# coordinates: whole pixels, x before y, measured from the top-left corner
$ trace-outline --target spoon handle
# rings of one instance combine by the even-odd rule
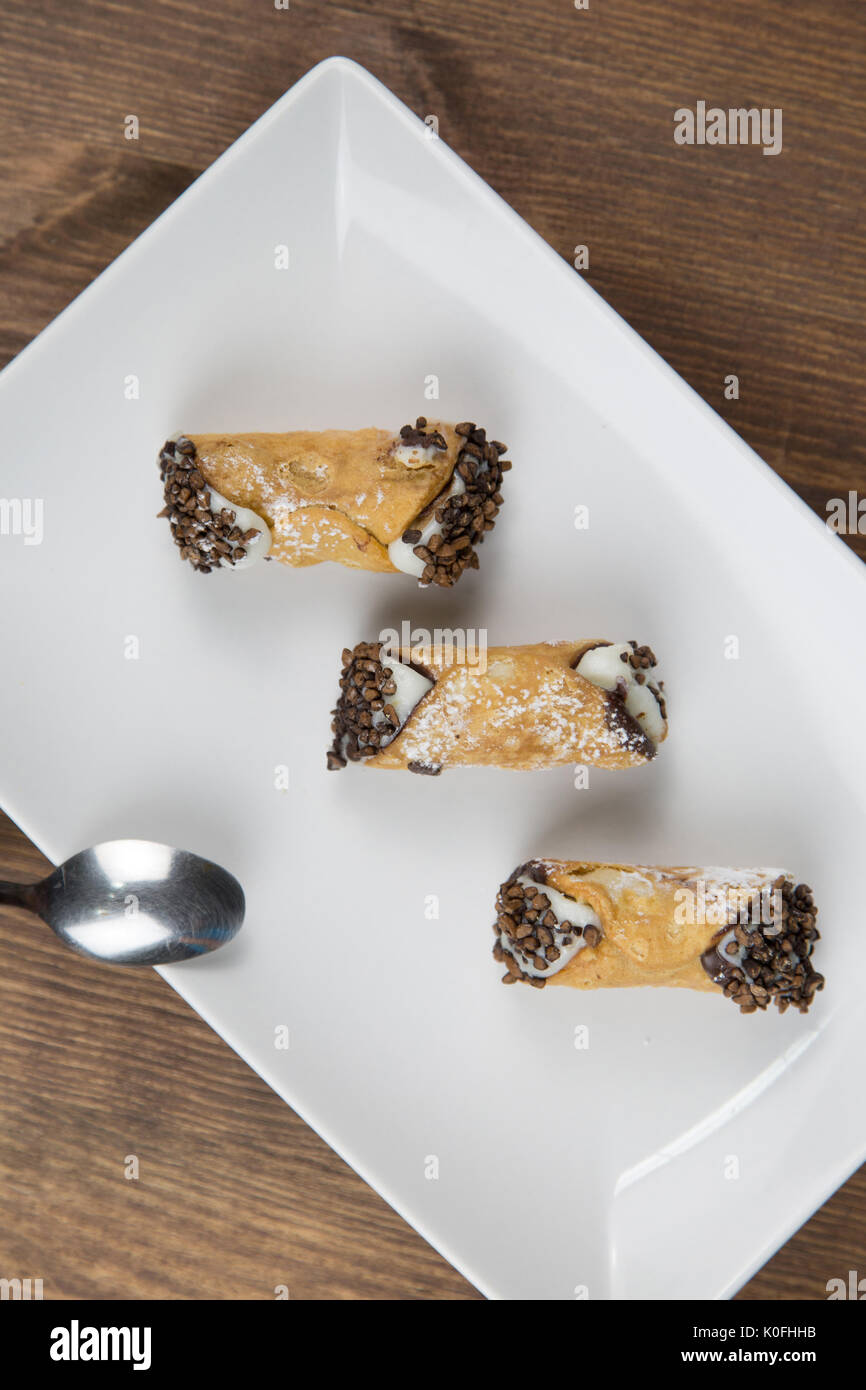
[[[37,911],[37,891],[38,885],[12,882],[0,880],[0,905],[8,905],[22,908],[31,911]]]

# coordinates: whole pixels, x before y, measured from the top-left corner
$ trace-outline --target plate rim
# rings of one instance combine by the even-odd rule
[[[866,600],[866,568],[855,552],[833,532],[794,490],[602,296],[566,263],[559,253],[443,140],[433,142],[436,157],[444,161],[490,205],[510,230],[531,241],[570,286],[569,294],[592,304],[595,310],[640,350],[646,364],[674,386],[685,407],[697,412],[704,428],[711,426],[765,482],[771,482],[780,496],[785,495],[793,513],[806,518],[815,536],[820,531],[838,559],[844,555],[841,568],[852,577],[856,571]],[[40,343],[90,302],[89,297],[129,266],[143,242],[187,200],[194,198],[198,186],[242,157],[255,134],[264,131],[328,74],[336,72],[360,84],[380,105],[416,134],[427,129],[422,121],[372,73],[356,61],[339,55],[323,58],[297,80],[205,169],[0,371],[0,382],[7,389],[21,362],[28,363]],[[348,1145],[332,1136],[330,1125],[310,1121],[305,1106],[286,1099],[287,1085],[272,1081],[260,1063],[252,1060],[231,1024],[214,1022],[209,1009],[191,1001],[182,985],[183,973],[158,967],[158,973],[241,1058],[268,1085],[415,1231],[488,1299],[504,1298],[466,1259],[427,1229],[427,1223],[391,1192],[390,1182],[368,1172],[366,1163],[347,1156]],[[832,1166],[833,1175],[817,1203],[811,1196],[797,1205],[797,1213],[761,1245],[759,1251],[710,1297],[717,1299],[729,1298],[847,1179],[866,1158],[866,1130],[852,1163],[846,1157]],[[0,802],[33,843],[56,864],[56,858],[29,825],[29,818],[16,815],[0,789]],[[659,1301],[677,1301],[662,1294]]]

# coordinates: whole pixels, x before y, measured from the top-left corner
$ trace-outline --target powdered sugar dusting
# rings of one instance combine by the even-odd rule
[[[396,739],[377,761],[384,765],[398,766],[397,760],[439,767],[472,763],[534,769],[572,762],[621,765],[646,761],[632,749],[628,731],[606,722],[606,693],[570,669],[577,644],[564,643],[489,650],[486,672],[470,666],[449,665],[449,653],[428,653],[419,658],[439,671],[436,686],[417,707]]]
[[[273,557],[287,563],[304,565],[330,559],[375,570],[391,571],[386,546],[400,536],[439,493],[451,477],[460,441],[450,426],[442,426],[449,448],[435,452],[431,458],[413,456],[411,468],[403,458],[399,436],[380,429],[301,431],[278,434],[205,435],[196,437],[201,469],[207,481],[235,503],[253,509],[268,523],[274,535]]]

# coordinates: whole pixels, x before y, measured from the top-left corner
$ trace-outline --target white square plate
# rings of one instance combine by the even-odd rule
[[[208,960],[165,970],[166,978],[234,1048],[436,1247],[489,1296],[523,1298],[723,1296],[732,1292],[864,1157],[864,1009],[859,948],[866,749],[856,720],[866,679],[864,575],[856,559],[634,333],[486,186],[372,77],[336,58],[308,73],[1,375],[2,496],[44,499],[44,543],[0,536],[3,676],[0,694],[0,790],[5,808],[54,860],[100,839],[139,835],[178,844],[225,862],[248,890],[248,924],[238,941]],[[160,510],[156,452],[169,432],[398,425],[419,413],[479,421],[510,446],[506,505],[475,572],[449,593],[332,566],[199,576],[178,561]],[[342,647],[406,620],[425,627],[486,627],[491,644],[592,636],[646,640],[659,652],[671,708],[671,737],[649,769],[592,774],[589,789],[576,790],[571,772],[452,771],[437,780],[354,769],[326,775],[325,756]],[[490,954],[493,898],[501,878],[531,855],[664,863],[783,864],[814,885],[824,934],[817,960],[829,983],[811,1013],[744,1017],[724,998],[661,990],[586,993],[503,988]],[[289,270],[274,268],[278,245],[290,247]],[[577,504],[589,507],[589,529],[574,528]],[[429,376],[439,377],[439,401],[423,396]],[[289,791],[274,787],[279,766],[289,766]],[[274,1046],[278,1026],[289,1027],[289,1050]]]

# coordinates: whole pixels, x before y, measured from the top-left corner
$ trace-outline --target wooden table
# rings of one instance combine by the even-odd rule
[[[866,402],[861,364],[866,282],[861,221],[866,112],[863,15],[859,0],[817,6],[807,0],[727,0],[726,4],[593,0],[581,11],[569,0],[292,1],[287,11],[266,0],[148,0],[4,0],[0,17],[0,363],[8,361],[312,64],[338,51],[367,66],[421,116],[436,115],[441,135],[570,262],[579,243],[589,248],[588,280],[823,517],[830,499],[866,493]],[[77,961],[18,913],[0,915],[1,1275],[43,1277],[46,1297],[270,1298],[281,1283],[297,1298],[465,1299],[479,1296],[336,1157],[153,973],[116,976]],[[866,1170],[861,1170],[744,1289],[740,1298],[824,1298],[827,1279],[866,1268]],[[680,147],[673,142],[674,110],[702,101],[783,109],[783,151],[773,158],[752,147]],[[39,874],[40,855],[8,821],[0,823],[0,876]],[[140,120],[139,141],[123,138],[128,114]],[[138,1181],[123,1176],[127,1154],[141,1161]],[[725,399],[724,380],[739,378],[739,399]],[[845,540],[866,559],[866,534]]]

